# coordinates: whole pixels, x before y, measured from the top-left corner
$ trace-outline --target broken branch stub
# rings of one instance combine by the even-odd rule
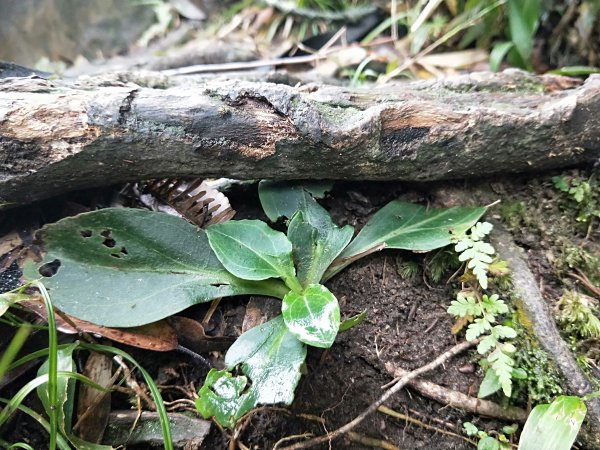
[[[223,176],[241,179],[339,179],[424,181],[542,170],[595,162],[600,157],[600,129],[595,125],[600,113],[600,76],[592,76],[584,83],[564,77],[538,77],[515,71],[496,74],[478,73],[432,82],[413,82],[358,89],[329,86],[289,86],[281,84],[235,80],[170,79],[165,90],[120,83],[81,86],[78,81],[56,83],[34,78],[5,79],[0,81],[0,204],[31,202],[71,190],[135,180],[168,177],[200,177]]]

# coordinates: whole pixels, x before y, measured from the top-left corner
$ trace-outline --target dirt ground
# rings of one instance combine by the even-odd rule
[[[401,268],[406,261],[416,261],[422,266],[426,256],[393,250],[386,250],[358,261],[328,282],[328,287],[340,300],[343,319],[366,310],[366,321],[339,335],[331,350],[309,349],[305,372],[296,391],[296,398],[291,408],[267,407],[259,409],[245,424],[238,441],[250,449],[269,449],[290,444],[290,440],[277,443],[287,437],[309,434],[319,435],[339,427],[358,415],[383,393],[382,387],[392,379],[383,366],[387,362],[407,370],[415,369],[427,363],[464,338],[463,333],[455,336],[450,332],[455,320],[445,311],[458,288],[456,284],[445,282],[453,273],[448,273],[436,284],[424,270],[409,278],[401,276]],[[560,225],[541,227],[540,223],[560,223],[563,217],[556,192],[547,174],[534,178],[519,177],[511,179],[432,186],[405,186],[400,183],[339,183],[323,202],[339,225],[350,223],[359,229],[374,212],[394,198],[446,207],[456,203],[488,204],[499,198],[506,204],[522,202],[532,216],[541,220],[524,220],[528,217],[503,217],[512,227],[516,242],[527,249],[531,267],[543,286],[544,294],[550,303],[560,296],[562,286],[548,257],[559,238],[554,234],[567,231]],[[462,449],[473,448],[462,431],[462,424],[468,420],[484,430],[497,430],[507,423],[486,419],[431,401],[408,387],[387,403],[388,407],[417,421],[400,420],[378,412],[365,420],[355,431],[360,436],[386,441],[405,449]],[[157,353],[127,348],[163,386],[178,384],[198,390],[209,368],[179,352]],[[424,377],[440,385],[475,396],[483,375],[473,351],[463,354]],[[39,213],[49,210],[38,205],[19,211],[12,219],[45,222],[69,211],[108,202],[115,191],[95,192],[53,201],[56,213]],[[248,299],[236,298],[221,302],[206,332],[234,337],[240,333]],[[255,186],[234,188],[227,196],[238,213],[235,218],[265,218],[260,211]],[[5,439],[10,441],[23,440],[31,442],[36,449],[45,441],[37,427],[21,415],[16,415]],[[229,444],[226,435],[214,426],[201,449],[227,449]],[[341,438],[319,449],[365,449],[373,447],[356,441],[361,437]],[[124,394],[113,394],[113,408],[130,409],[130,400]],[[200,305],[185,312],[188,317],[203,318],[208,305]],[[166,401],[183,398],[181,392],[165,386],[163,393]],[[217,364],[223,354],[214,352],[206,356]],[[502,218],[500,207],[495,207],[489,214]],[[10,386],[2,396],[10,396],[16,387]],[[36,408],[35,396],[30,396],[29,405]],[[521,406],[526,406],[526,399],[520,398]]]

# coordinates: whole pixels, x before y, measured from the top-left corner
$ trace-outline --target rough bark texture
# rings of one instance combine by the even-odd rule
[[[435,82],[416,82],[361,89],[311,85],[294,87],[283,84],[237,80],[160,79],[158,89],[155,77],[137,77],[134,85],[131,76],[124,82],[75,81],[58,84],[36,78],[0,80],[0,202],[25,203],[75,189],[128,181],[169,176],[185,177],[224,176],[242,179],[288,179],[295,178],[423,181],[542,170],[597,161],[600,154],[600,76],[592,76],[584,83],[561,77],[534,77],[515,71],[498,74],[479,73]]]

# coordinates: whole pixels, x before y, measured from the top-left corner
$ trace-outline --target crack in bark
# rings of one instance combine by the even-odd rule
[[[125,126],[129,117],[131,116],[132,112],[132,105],[138,92],[138,89],[132,89],[128,94],[123,100],[122,104],[119,108],[119,116],[117,122],[119,126]]]

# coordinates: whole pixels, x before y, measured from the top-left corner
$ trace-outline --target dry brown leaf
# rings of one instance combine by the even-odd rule
[[[79,389],[79,397],[77,413],[78,420],[74,427],[73,431],[77,432],[80,438],[86,441],[94,443],[100,443],[104,434],[107,425],[111,407],[111,399],[110,392],[103,392],[95,389],[82,382]],[[110,388],[113,383],[112,374],[112,359],[105,354],[96,352],[91,352],[84,367],[83,374],[96,383],[105,388]]]
[[[223,336],[210,336],[206,335],[204,328],[200,322],[186,317],[178,316],[173,316],[167,319],[175,331],[179,342],[182,346],[191,350],[197,353],[203,353],[213,351],[223,351],[229,348],[236,338]]]
[[[169,351],[177,349],[179,344],[173,327],[165,320],[163,320],[142,326],[123,329],[104,327],[93,324],[61,313],[56,315],[57,328],[63,333],[72,334],[83,332],[104,337],[111,340],[124,344],[145,349],[156,351]],[[19,303],[47,321],[47,314],[44,306],[41,300],[30,300]],[[66,320],[60,316],[66,316]]]

